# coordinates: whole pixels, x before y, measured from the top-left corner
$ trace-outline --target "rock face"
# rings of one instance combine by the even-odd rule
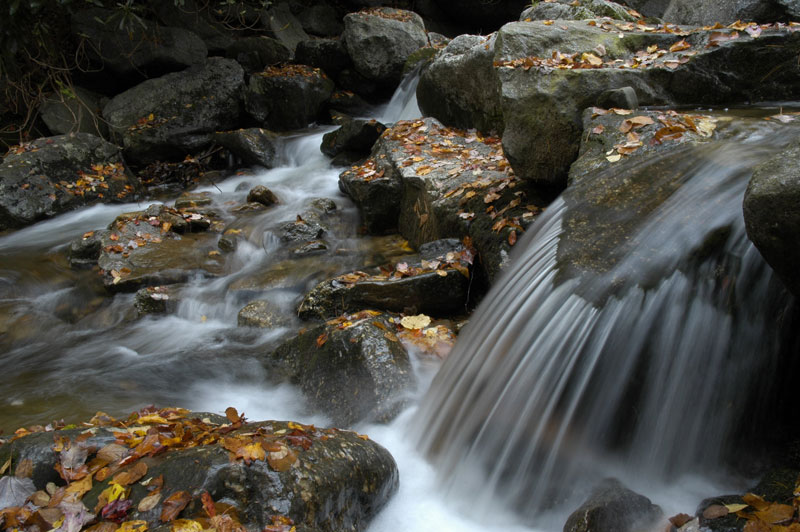
[[[108,128],[100,117],[102,107],[100,103],[102,98],[98,95],[79,87],[74,87],[74,90],[66,94],[52,95],[45,99],[39,108],[43,120],[52,134],[56,135],[79,132],[88,133],[103,137],[107,136]]]
[[[0,229],[25,226],[60,213],[80,207],[93,202],[127,201],[133,199],[140,186],[138,179],[132,176],[124,164],[118,147],[86,132],[39,139],[11,148],[0,168]]]
[[[598,486],[583,505],[569,516],[564,527],[564,532],[628,532],[645,529],[664,516],[660,508],[652,504],[649,499],[626,488],[616,479],[607,479]]]
[[[233,422],[212,414],[194,414],[178,409],[134,413],[126,420],[117,422],[104,415],[94,418],[94,427],[31,433],[0,448],[2,460],[12,459],[14,464],[30,459],[33,465],[32,479],[24,479],[38,490],[44,490],[48,481],[62,487],[67,483],[57,474],[56,466],[75,484],[82,476],[78,469],[93,460],[121,473],[94,481],[90,491],[76,491],[82,523],[100,516],[107,517],[117,510],[116,518],[144,523],[151,529],[189,523],[202,527],[195,519],[205,519],[217,528],[257,530],[269,529],[276,523],[291,523],[299,530],[330,532],[345,530],[361,531],[386,503],[398,487],[398,471],[393,458],[383,447],[355,433],[278,421],[246,422],[242,417]],[[102,494],[113,480],[128,483],[129,491],[118,500],[107,504]],[[139,446],[119,437],[121,426],[132,426],[147,436]],[[43,516],[51,516],[43,502],[41,508],[31,504],[31,511]],[[214,503],[223,503],[227,509],[217,515],[213,508]],[[64,514],[76,512],[72,507],[61,505]],[[144,485],[145,479],[158,479],[164,482]],[[61,443],[54,447],[54,437]]]
[[[264,36],[252,36],[248,37],[244,37],[230,44],[226,49],[226,56],[237,61],[248,73],[260,72],[265,68],[272,65],[289,61],[292,56],[292,52],[284,44],[277,40]]]
[[[303,64],[322,69],[328,76],[335,77],[343,70],[352,66],[350,58],[344,45],[340,39],[313,39],[299,43],[296,50],[295,57],[295,61],[300,64]]]
[[[345,29],[343,35],[346,47],[358,73],[369,80],[394,88],[401,79],[403,66],[408,56],[419,48],[428,44],[423,21],[416,13],[389,8],[374,8],[364,11],[350,14],[344,17]]]
[[[470,272],[472,265],[472,250],[467,249],[456,240],[452,239],[423,245],[420,250],[421,256],[414,260],[409,260],[393,265],[389,271],[376,273],[372,275],[362,271],[351,272],[320,283],[306,295],[298,310],[298,316],[302,319],[329,319],[344,313],[351,313],[363,308],[412,313],[419,312],[439,317],[463,313],[467,307]]]
[[[796,165],[800,152],[800,143],[796,139],[790,146],[767,162],[756,168],[748,186],[743,205],[746,227],[748,236],[765,259],[795,296],[800,297],[800,251],[797,246],[800,241],[800,171]]]
[[[306,127],[320,117],[324,106],[333,93],[334,83],[320,69],[301,65],[288,65],[280,68],[272,67],[250,77],[245,98],[246,109],[255,119],[261,122],[269,129],[277,131],[284,131]]]
[[[244,79],[244,71],[234,60],[212,57],[206,63],[192,67],[186,70],[146,81],[114,97],[103,110],[103,116],[109,123],[113,133],[121,138],[126,157],[132,162],[146,164],[159,159],[177,158],[181,160],[189,153],[209,143],[211,133],[235,126],[239,118],[241,106],[240,100]]]
[[[482,136],[473,130],[469,132],[444,127],[435,118],[415,121],[401,121],[385,132],[377,142],[369,159],[363,164],[340,174],[340,187],[360,208],[363,223],[369,232],[385,232],[395,228],[417,248],[423,243],[446,238],[470,238],[479,255],[483,271],[492,279],[502,268],[517,237],[548,202],[515,176],[502,152],[499,138]]]
[[[158,26],[142,20],[121,20],[122,14],[113,10],[93,8],[76,13],[72,18],[73,33],[87,36],[92,45],[86,48],[102,64],[120,76],[142,79],[184,69],[192,65],[203,63],[207,55],[207,47],[196,34],[181,28]],[[129,31],[120,31],[121,24]]]
[[[635,21],[634,17],[630,14],[625,6],[606,0],[585,0],[577,2],[570,0],[558,0],[554,2],[539,2],[525,10],[520,17],[520,21],[543,20],[580,20],[607,17],[618,20]]]
[[[501,133],[504,151],[516,173],[522,177],[555,186],[563,186],[569,164],[575,159],[582,129],[580,115],[584,108],[594,105],[606,90],[627,87],[633,88],[641,104],[695,103],[700,104],[779,98],[788,93],[800,74],[800,68],[782,69],[788,58],[782,53],[800,49],[800,37],[784,29],[774,28],[762,31],[758,37],[732,29],[716,33],[710,30],[681,31],[678,36],[660,27],[613,21],[560,21],[556,24],[535,21],[508,23],[492,37],[461,36],[453,40],[423,73],[418,89],[418,102],[424,113],[451,125]],[[774,56],[769,51],[776,46],[782,51]]]
[[[375,120],[357,119],[347,119],[340,128],[324,135],[322,144],[320,148],[323,153],[335,159],[335,162],[347,164],[358,161],[367,157],[375,143],[386,128],[384,125]]]
[[[314,407],[329,416],[337,426],[349,426],[360,421],[388,421],[400,411],[404,401],[404,395],[414,384],[413,374],[407,353],[397,338],[390,331],[395,327],[388,316],[375,311],[364,311],[354,315],[347,315],[309,330],[283,344],[271,355],[269,363],[286,367],[292,381],[298,384],[305,396]]]
[[[272,329],[287,326],[290,322],[283,311],[276,305],[266,300],[257,300],[243,307],[238,314],[237,319],[238,326],[243,327],[252,327]]]
[[[213,135],[213,140],[226,148],[244,164],[251,166],[260,166],[266,168],[272,168],[276,163],[276,147],[278,143],[278,136],[270,131],[258,127],[224,132],[218,132]]]

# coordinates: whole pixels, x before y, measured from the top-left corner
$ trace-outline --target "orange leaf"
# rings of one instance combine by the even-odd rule
[[[689,43],[682,39],[682,40],[679,41],[670,46],[669,51],[671,52],[675,52],[685,50],[691,47]]]
[[[755,513],[756,517],[762,521],[771,524],[781,524],[786,523],[792,519],[794,514],[794,506],[776,503],[772,503],[766,508]]]
[[[216,509],[213,500],[208,492],[204,491],[201,495],[201,500],[205,511],[209,518],[213,518],[216,514]]]
[[[138,461],[133,467],[114,476],[112,482],[113,482],[122,486],[127,486],[136,482],[142,478],[147,473],[148,467],[144,462]]]
[[[508,239],[508,244],[512,246],[516,244],[517,238],[516,232],[513,229],[509,234]]]
[[[168,522],[174,520],[192,499],[191,495],[185,491],[178,491],[170,496],[163,502],[163,506],[160,518],[161,522]]]
[[[316,340],[316,344],[319,349],[321,347],[327,342],[328,338],[328,333],[326,332],[318,336]]]

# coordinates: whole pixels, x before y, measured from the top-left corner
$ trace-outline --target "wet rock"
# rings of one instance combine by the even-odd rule
[[[316,3],[308,7],[299,13],[297,17],[305,31],[310,34],[325,37],[332,37],[340,35],[344,28],[341,18],[335,8],[326,2]]]
[[[242,213],[263,211],[266,207],[264,204],[256,202],[249,202],[242,205],[236,207],[232,209],[232,212],[237,213]]]
[[[113,133],[121,138],[126,157],[133,162],[144,164],[160,159],[176,158],[182,160],[186,154],[201,148],[211,142],[211,133],[233,127],[238,121],[241,106],[240,94],[244,81],[243,69],[233,60],[213,56],[204,64],[195,66],[183,71],[148,80],[114,97],[104,108],[103,115],[109,123]]]
[[[352,63],[345,47],[341,40],[337,39],[311,39],[298,44],[295,55],[295,62],[322,69],[328,75],[335,78],[344,69],[350,67]]]
[[[304,31],[302,23],[293,15],[287,2],[282,2],[273,5],[262,14],[261,19],[265,27],[275,39],[279,41],[294,54],[296,48],[299,43],[309,39],[308,34]]]
[[[175,286],[148,286],[137,291],[134,298],[134,306],[139,316],[154,314],[164,314],[174,311],[177,306],[177,295]]]
[[[323,240],[312,240],[295,247],[292,250],[292,255],[296,257],[302,256],[322,254],[328,251],[328,244]]]
[[[250,128],[224,132],[214,133],[214,141],[228,149],[233,155],[241,160],[245,165],[271,168],[275,166],[277,158],[276,146],[278,142],[278,136],[270,131],[259,128]]]
[[[225,50],[234,40],[229,31],[220,23],[216,19],[212,13],[209,5],[200,6],[195,0],[182,0],[180,4],[173,2],[159,2],[153,6],[160,22],[165,25],[171,25],[183,28],[193,33],[202,39],[209,51],[217,55]]]
[[[757,39],[742,31],[732,38],[720,37],[711,30],[699,30],[682,35],[686,44],[671,52],[677,36],[652,27],[602,20],[593,26],[577,21],[509,23],[491,37],[462,36],[453,40],[422,74],[418,90],[418,101],[423,113],[437,118],[446,124],[500,132],[505,153],[518,176],[553,186],[564,186],[567,169],[577,155],[577,147],[582,133],[580,115],[585,108],[595,104],[602,93],[613,88],[632,87],[642,105],[683,103],[704,104],[777,98],[784,97],[800,71],[788,71],[778,66],[787,60],[787,56],[769,54],[767,50],[778,44],[782,51],[800,49],[800,37],[780,28],[764,30]],[[569,55],[589,68],[566,68],[551,57],[556,52]],[[644,61],[635,68],[617,68],[626,63],[639,61],[643,56]],[[756,82],[752,68],[757,68],[764,82]],[[647,57],[649,48],[657,52]],[[772,77],[769,71],[782,72]]]
[[[345,121],[339,129],[325,134],[320,148],[322,152],[332,158],[344,154],[344,160],[351,163],[366,158],[369,154],[373,146],[382,133],[386,130],[386,126],[375,120],[359,119],[350,119]]]
[[[125,166],[118,147],[88,133],[76,133],[38,139],[11,148],[3,160],[0,170],[0,230],[29,225],[37,221],[96,202],[132,201],[141,187],[139,182]]]
[[[142,19],[127,22],[126,31],[119,30],[121,14],[113,10],[98,8],[92,8],[75,13],[72,17],[72,29],[75,34],[86,36],[92,45],[86,47],[87,53],[105,68],[122,77],[140,79],[157,76],[184,69],[190,66],[203,63],[207,55],[207,48],[203,41],[195,34],[182,28],[159,26]]]
[[[756,168],[747,188],[743,205],[747,235],[779,277],[794,295],[800,297],[800,251],[797,246],[800,240],[800,171],[796,163],[800,154],[800,142],[794,141],[785,150]]]
[[[74,87],[73,90],[58,94],[52,94],[45,98],[39,108],[42,119],[53,135],[66,134],[78,132],[87,133],[103,137],[109,135],[107,126],[100,116],[102,107],[101,102],[105,103],[103,98],[99,95],[80,87]]]
[[[220,238],[217,244],[220,250],[226,253],[230,253],[234,252],[238,248],[240,237],[236,234],[223,234]]]
[[[306,295],[298,310],[298,316],[302,319],[329,319],[344,313],[351,313],[363,308],[415,313],[419,312],[439,317],[463,313],[468,303],[469,275],[472,258],[471,253],[455,239],[427,243],[420,252],[425,256],[395,264],[389,269],[371,274],[361,271],[352,272],[321,282]]]
[[[417,13],[389,8],[374,8],[344,16],[345,29],[343,35],[348,52],[358,72],[369,80],[394,88],[400,82],[403,66],[409,55],[427,43],[424,24]]]
[[[103,245],[102,243],[101,232],[91,231],[85,234],[80,238],[75,240],[70,243],[68,254],[68,260],[71,267],[76,268],[90,268],[96,264],[102,250]]]
[[[250,190],[247,197],[247,201],[260,203],[266,206],[270,206],[280,202],[279,201],[275,194],[268,188],[262,185],[258,185]]]
[[[272,302],[265,300],[258,300],[250,303],[240,310],[237,317],[238,326],[243,327],[251,327],[272,329],[286,326],[290,324],[290,319],[286,316],[284,311]]]
[[[109,229],[97,232],[103,245],[97,263],[101,270],[104,286],[110,291],[134,291],[144,286],[180,283],[197,274],[214,275],[221,273],[222,261],[216,247],[215,236],[205,232],[211,224],[209,219],[200,214],[172,209],[163,205],[153,205],[144,211],[122,214],[110,224]]]
[[[475,131],[463,131],[445,127],[434,119],[398,122],[381,136],[367,162],[340,174],[340,187],[359,207],[364,225],[369,232],[387,232],[395,228],[416,247],[424,243],[444,238],[463,238],[469,236],[481,259],[482,269],[491,280],[507,262],[508,254],[519,235],[549,200],[540,196],[525,182],[516,178],[503,155],[499,139],[495,137],[483,137]]]
[[[210,206],[213,202],[210,192],[184,192],[175,202],[174,207],[179,210],[190,209],[196,209],[200,207],[205,207]]]
[[[553,2],[538,2],[533,6],[523,11],[519,19],[520,21],[543,20],[582,20],[609,17],[613,19],[627,21],[636,21],[635,17],[628,13],[628,9],[624,6],[607,0],[580,0],[576,3],[572,0],[557,0]]]
[[[269,66],[289,61],[292,56],[292,52],[284,44],[277,40],[266,36],[243,37],[232,43],[226,49],[226,56],[237,61],[244,69],[248,73],[260,72]]]
[[[567,532],[628,532],[645,529],[663,517],[662,511],[647,498],[628,489],[615,479],[607,479],[594,489],[591,495],[583,505],[569,516],[563,530]]]
[[[336,79],[336,86],[345,91],[354,93],[367,101],[375,103],[385,101],[389,94],[380,84],[367,78],[355,70],[355,68],[346,68],[339,73]]]
[[[710,25],[718,22],[725,25],[731,24],[739,20],[765,23],[785,19],[785,8],[781,1],[761,0],[727,0],[715,2],[680,0],[674,0],[663,7],[662,14],[658,15],[665,20],[678,24],[697,25]]]
[[[285,222],[277,227],[277,232],[279,237],[282,242],[292,244],[304,244],[310,241],[314,241],[322,237],[326,232],[327,228],[318,220],[313,218],[305,219],[298,214],[297,220],[290,222]]]
[[[597,100],[596,105],[602,108],[618,108],[634,110],[639,108],[638,98],[635,91],[632,87],[620,87],[622,88],[608,90],[601,93]]]
[[[338,123],[336,119],[342,112],[352,114],[357,114],[363,112],[368,106],[367,102],[359,96],[351,91],[340,90],[333,93],[329,101],[329,106],[334,123]]]
[[[279,68],[271,67],[251,77],[245,95],[245,106],[248,113],[272,130],[283,131],[302,128],[315,121],[320,117],[325,104],[333,92],[334,84],[320,69],[302,65],[289,65]]]
[[[124,458],[133,452],[124,445],[110,447],[120,426],[133,426],[144,432],[157,426],[147,422],[147,414],[152,419],[169,419],[170,430],[162,426],[154,446],[139,449],[144,455],[123,471],[146,467],[147,478],[163,478],[162,498],[150,511],[139,505],[151,492],[139,483],[134,483],[125,499],[132,503],[126,519],[145,521],[150,529],[168,528],[160,518],[170,496],[185,491],[189,497],[188,504],[178,512],[177,518],[206,519],[200,495],[205,493],[215,502],[222,501],[233,508],[223,516],[209,519],[220,528],[241,526],[248,530],[260,530],[272,525],[276,516],[285,518],[300,530],[330,532],[345,530],[362,531],[398,488],[398,472],[394,460],[383,447],[353,432],[315,427],[280,421],[239,422],[239,429],[216,414],[186,413],[174,409],[132,415],[128,420],[115,422],[106,416],[97,418],[94,427],[31,433],[0,448],[3,463],[10,458],[14,464],[29,458],[33,464],[33,484],[37,490],[44,490],[47,482],[66,485],[54,468],[59,463],[91,461],[99,453],[120,452]],[[112,475],[102,481],[95,481],[93,488],[80,499],[90,513],[100,513],[104,503],[98,504],[99,495],[112,481]],[[176,444],[178,427],[187,436],[203,434],[209,437],[191,447]],[[251,445],[263,451],[245,462],[233,451],[237,445]],[[53,452],[55,436],[67,448],[59,453]],[[97,426],[112,423],[113,427]]]
[[[388,422],[399,412],[404,402],[404,395],[415,385],[408,354],[391,331],[394,327],[388,316],[377,312],[363,311],[310,329],[283,344],[271,355],[271,359],[287,366],[293,382],[297,383],[304,395],[315,408],[329,416],[337,426],[349,426],[358,422]]]

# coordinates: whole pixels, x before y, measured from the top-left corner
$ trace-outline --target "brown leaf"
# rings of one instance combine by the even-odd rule
[[[17,478],[31,478],[33,475],[33,463],[31,459],[25,459],[20,461],[15,470],[14,476]]]
[[[509,245],[514,246],[517,240],[517,236],[516,231],[512,230],[509,234],[508,237],[508,241]]]
[[[603,133],[605,128],[604,127],[603,125],[599,125],[594,128],[591,131],[592,134],[598,135]]]
[[[178,491],[170,496],[164,501],[160,518],[161,522],[168,522],[174,520],[192,499],[191,495],[185,491]]]
[[[756,517],[762,521],[771,524],[785,524],[793,518],[794,512],[794,506],[776,503],[771,503],[768,507],[755,513]]]
[[[141,499],[136,509],[140,512],[146,512],[151,510],[156,507],[162,498],[162,494],[158,491]]]
[[[201,499],[203,506],[204,510],[209,518],[213,518],[216,514],[216,509],[213,500],[208,492],[204,491],[201,495]]]
[[[124,446],[116,443],[112,443],[100,449],[97,453],[97,457],[111,463],[118,461],[128,456],[130,450]]]
[[[729,511],[725,506],[716,504],[708,507],[703,511],[703,517],[706,519],[715,519],[723,517],[728,515]]]
[[[329,333],[325,332],[318,336],[316,340],[316,344],[319,349],[321,347],[327,342],[328,338],[328,334]]]
[[[238,423],[242,421],[243,416],[240,416],[237,411],[234,407],[228,407],[225,411],[226,416],[228,420],[232,423]]]
[[[670,46],[669,51],[671,52],[675,52],[685,50],[691,48],[691,45],[683,39],[679,41]]]
[[[272,469],[279,472],[283,472],[289,470],[293,464],[297,461],[297,455],[293,450],[286,446],[281,446],[280,450],[268,453],[267,462]]]
[[[669,518],[670,523],[679,529],[681,527],[693,519],[693,517],[685,513],[681,513],[676,515]]]
[[[134,466],[127,470],[119,473],[113,477],[112,483],[113,482],[122,486],[127,486],[136,482],[142,478],[147,472],[148,468],[145,462],[137,461]]]
[[[755,510],[760,511],[767,509],[770,505],[770,503],[766,501],[761,497],[755,494],[751,493],[746,493],[742,498],[743,502],[753,507]]]

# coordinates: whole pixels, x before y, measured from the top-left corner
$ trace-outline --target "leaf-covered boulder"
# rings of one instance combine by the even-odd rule
[[[292,381],[298,385],[312,406],[332,419],[335,425],[346,427],[358,422],[387,422],[399,413],[405,401],[405,395],[414,387],[414,378],[408,354],[392,331],[394,325],[389,316],[373,311],[363,311],[356,314],[347,315],[307,330],[279,346],[267,361],[268,366],[280,365],[286,369]]]
[[[800,51],[800,36],[786,27],[740,24],[720,30],[657,25],[600,19],[585,21],[541,21],[509,23],[489,38],[461,37],[454,39],[422,74],[418,90],[418,101],[423,112],[451,125],[479,127],[502,135],[504,152],[518,176],[552,185],[564,186],[567,169],[577,155],[577,147],[582,134],[581,113],[610,89],[631,87],[642,104],[707,104],[787,98],[798,81],[800,68],[789,60]],[[452,83],[452,79],[481,79],[481,83]]]
[[[325,105],[333,93],[334,83],[320,69],[302,65],[286,65],[282,67],[271,67],[250,77],[245,95],[245,105],[247,112],[269,129],[277,131],[284,131],[306,127],[320,118]]]
[[[615,479],[607,479],[595,488],[584,504],[570,515],[564,526],[564,532],[630,532],[638,530],[647,529],[664,516],[661,509],[644,496],[631,491]]]
[[[366,162],[340,174],[340,188],[354,200],[360,209],[362,220],[369,232],[384,232],[396,228],[414,246],[440,239],[470,237],[478,253],[483,270],[492,280],[507,262],[509,251],[525,228],[548,201],[515,175],[503,154],[498,137],[485,137],[475,130],[465,131],[445,127],[436,119],[428,119],[413,121],[400,121],[383,133]]]
[[[133,15],[126,20],[123,11],[99,8],[92,8],[74,13],[71,20],[73,32],[87,38],[90,44],[86,48],[88,52],[97,62],[117,75],[124,77],[142,79],[180,70],[205,61],[207,54],[206,44],[196,35],[186,29],[156,25]]]
[[[0,230],[25,226],[46,218],[96,202],[131,201],[140,187],[139,182],[125,166],[118,147],[86,132],[37,139],[11,148],[4,158],[0,170]]]
[[[213,136],[214,141],[228,150],[246,166],[258,166],[271,169],[276,163],[278,136],[271,131],[259,128],[248,128],[230,131],[216,132]]]
[[[116,218],[107,229],[89,232],[71,244],[70,256],[73,266],[85,266],[95,261],[100,269],[105,287],[110,291],[134,291],[146,286],[170,284],[186,281],[190,276],[199,274],[214,275],[221,273],[223,260],[216,248],[216,236],[205,231],[213,224],[209,218],[196,212],[180,211],[161,205],[154,205],[143,211],[123,214]]]
[[[357,433],[280,421],[249,422],[230,407],[225,417],[176,409],[145,409],[119,421],[101,413],[80,428],[66,428],[36,432],[20,431],[22,436],[0,447],[0,461],[29,464],[32,474],[16,483],[37,489],[27,507],[4,508],[5,521],[30,519],[47,527],[60,520],[76,532],[97,522],[136,530],[145,527],[155,530],[215,528],[221,530],[284,530],[331,532],[345,530],[362,531],[398,488],[398,470],[393,458],[382,446]],[[52,496],[45,490],[49,481],[57,487]]]
[[[677,24],[698,25],[729,24],[739,21],[752,21],[762,23],[767,23],[786,19],[786,8],[780,0],[731,0],[711,1],[674,0],[665,4],[662,12],[659,16],[665,20]]]
[[[298,316],[302,319],[329,319],[344,313],[351,313],[363,308],[371,308],[390,311],[428,314],[439,317],[463,313],[468,306],[470,270],[473,262],[473,250],[466,247],[454,239],[421,245],[419,257],[394,264],[385,270],[381,269],[371,274],[363,271],[350,272],[322,282],[306,295],[298,309]]]
[[[394,88],[400,82],[403,66],[408,56],[427,43],[424,24],[420,16],[415,13],[386,7],[365,10],[344,16],[345,29],[343,36],[348,53],[354,64],[357,72],[369,80]]]
[[[800,153],[800,143],[796,139],[784,150],[768,161],[757,167],[748,185],[743,204],[746,227],[748,236],[762,255],[794,295],[800,297],[800,216],[800,169],[797,164]]]
[[[210,143],[210,134],[216,131],[230,129],[237,124],[241,107],[241,92],[244,82],[244,71],[234,60],[212,57],[206,62],[183,71],[148,80],[114,97],[104,108],[103,115],[108,122],[113,133],[121,138],[125,156],[132,162],[146,164],[161,159],[183,159],[186,155]]]

